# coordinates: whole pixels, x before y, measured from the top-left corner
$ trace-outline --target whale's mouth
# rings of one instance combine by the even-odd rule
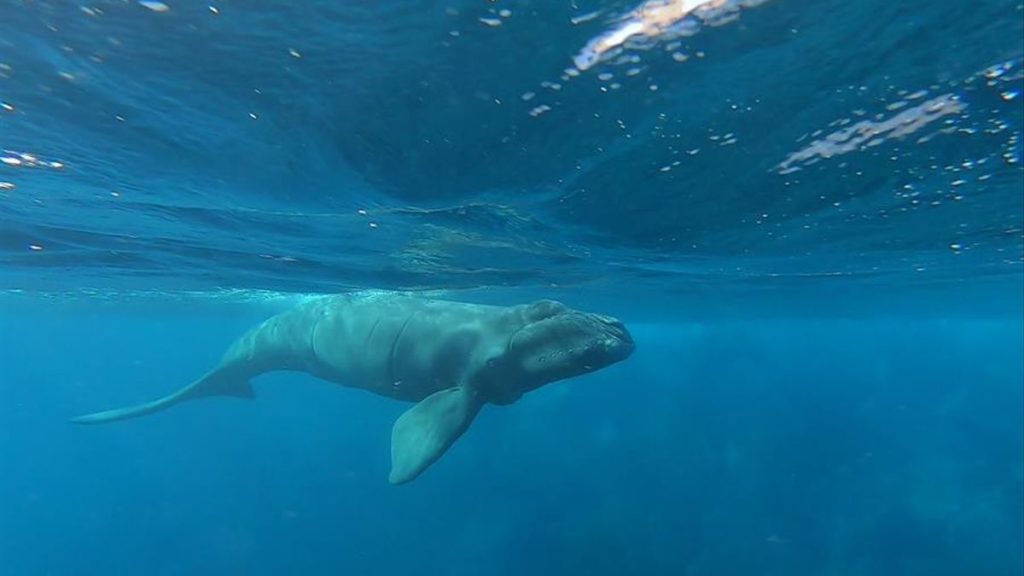
[[[512,334],[508,343],[508,355],[522,370],[526,379],[533,382],[531,388],[546,383],[591,372],[628,358],[635,350],[635,343],[631,335],[622,322],[610,316],[581,312],[562,307],[551,314],[529,323]]]
[[[615,352],[622,355],[622,359],[627,358],[635,349],[635,343],[631,335],[622,322],[615,318],[607,316],[597,315],[590,315],[597,318],[598,321],[603,324],[603,328],[606,346],[612,348],[611,352]]]

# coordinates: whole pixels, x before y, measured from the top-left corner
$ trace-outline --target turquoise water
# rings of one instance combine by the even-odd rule
[[[1016,575],[1024,571],[1024,158],[1024,6],[1018,1],[810,1],[396,2],[26,2],[0,1],[0,533],[0,574],[513,574]],[[488,407],[447,455],[412,485],[386,483],[390,424],[409,406],[291,373],[259,379],[256,400],[213,399],[108,427],[74,427],[70,416],[167,394],[204,373],[243,330],[312,294],[388,289],[504,306],[547,297],[623,319],[638,345],[629,361],[532,392],[511,407]]]

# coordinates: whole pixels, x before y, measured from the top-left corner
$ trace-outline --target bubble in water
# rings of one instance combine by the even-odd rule
[[[161,13],[170,11],[170,6],[163,2],[152,0],[140,0],[139,4],[144,7],[149,9],[155,12],[159,12]]]

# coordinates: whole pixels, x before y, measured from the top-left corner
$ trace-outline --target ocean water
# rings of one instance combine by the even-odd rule
[[[0,575],[231,574],[1013,576],[1024,573],[1024,7],[1020,1],[740,0],[245,2],[0,1]],[[511,406],[488,406],[447,454],[411,484],[387,483],[391,424],[410,405],[289,372],[257,379],[255,400],[212,398],[134,420],[86,428],[68,422],[75,415],[156,398],[195,380],[246,328],[313,295],[381,289],[476,303],[515,305],[546,297],[624,320],[637,347],[627,361],[533,391]]]

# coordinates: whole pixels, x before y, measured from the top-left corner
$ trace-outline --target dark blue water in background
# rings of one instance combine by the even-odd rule
[[[364,574],[849,574],[1010,575],[1020,573],[1022,528],[1021,323],[995,319],[905,320],[886,318],[748,321],[676,326],[634,325],[638,350],[630,361],[589,376],[540,389],[511,407],[488,407],[444,458],[411,485],[387,485],[390,425],[406,405],[299,376],[271,375],[259,383],[257,401],[211,400],[113,426],[82,429],[65,423],[69,415],[142,399],[189,381],[215,361],[225,343],[262,315],[243,306],[199,314],[182,307],[161,314],[100,308],[26,306],[6,315],[0,342],[7,357],[0,409],[3,425],[0,536],[5,574],[313,574],[349,572]]]
[[[637,2],[328,2],[0,2],[0,574],[507,574],[1016,575],[1024,571],[1024,272],[1024,184],[1021,157],[1024,9],[1019,2],[772,0],[762,3],[714,2],[649,34],[616,35],[658,7]],[[447,455],[413,484],[394,488],[386,483],[390,424],[408,406],[296,375],[276,374],[258,381],[256,401],[216,399],[108,427],[74,428],[69,416],[166,394],[206,371],[238,333],[309,294],[368,288],[417,291],[462,300],[511,305],[542,297],[621,316],[634,332],[638,351],[626,363],[533,392],[511,407],[488,407]]]

